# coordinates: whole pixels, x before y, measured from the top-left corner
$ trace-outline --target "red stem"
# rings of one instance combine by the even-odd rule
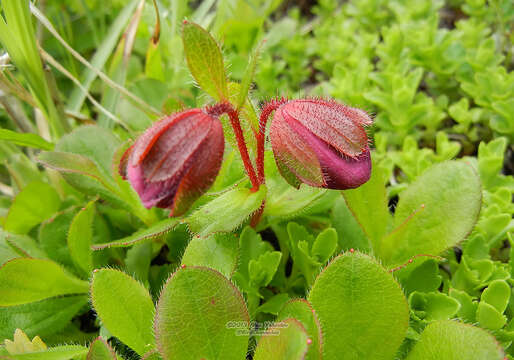
[[[280,106],[288,101],[286,98],[282,97],[282,98],[273,99],[269,102],[264,105],[261,111],[259,122],[259,130],[256,135],[257,143],[257,154],[256,163],[259,181],[262,185],[265,181],[264,166],[264,156],[265,144],[266,128],[267,122],[272,112],[276,110]]]
[[[218,116],[225,113],[229,116],[231,124],[235,134],[239,150],[246,172],[250,179],[252,186],[252,192],[258,191],[260,183],[258,179],[254,168],[249,156],[248,150],[246,144],[240,122],[239,117],[239,112],[233,108],[231,104],[227,103],[221,103],[210,107],[206,108],[207,113]]]
[[[232,109],[228,113],[231,123],[233,129],[237,140],[239,150],[244,166],[252,184],[252,191],[257,191],[259,187],[260,183],[257,177],[252,163],[251,162],[247,148],[243,133],[239,119],[238,111]]]

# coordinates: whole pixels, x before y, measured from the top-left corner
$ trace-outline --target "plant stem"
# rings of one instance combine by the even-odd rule
[[[237,140],[239,151],[241,155],[245,169],[249,177],[252,184],[252,191],[257,191],[259,187],[260,183],[256,175],[255,170],[251,162],[246,144],[240,123],[238,112],[234,109],[232,107],[228,113],[228,115]]]
[[[209,114],[215,116],[219,116],[225,113],[228,115],[237,141],[239,151],[247,174],[252,184],[252,191],[254,192],[258,190],[260,184],[253,165],[250,159],[240,122],[239,113],[229,102],[223,102],[206,108],[205,111]]]
[[[257,143],[257,156],[256,163],[258,175],[259,183],[265,183],[264,166],[264,155],[265,145],[266,127],[268,119],[272,112],[288,101],[286,98],[282,97],[282,98],[273,99],[269,102],[264,105],[261,111],[259,122],[259,130],[256,135]]]

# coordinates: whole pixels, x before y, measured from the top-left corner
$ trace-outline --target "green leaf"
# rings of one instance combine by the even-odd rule
[[[481,327],[492,330],[497,330],[503,327],[507,323],[507,318],[493,306],[485,302],[481,301],[478,305],[476,314],[476,318]]]
[[[27,235],[21,235],[8,233],[0,229],[0,238],[5,240],[5,243],[11,247],[16,253],[22,257],[28,257],[46,259],[48,258],[44,251],[39,248],[39,244],[33,239]],[[9,254],[10,250],[6,253]]]
[[[26,234],[36,225],[49,218],[58,211],[61,204],[59,196],[55,190],[48,184],[37,181],[28,184],[15,198],[10,208],[4,223],[4,230],[19,234]]]
[[[429,259],[424,261],[411,272],[405,280],[401,280],[405,293],[409,294],[415,291],[423,292],[427,292],[436,291],[439,287],[442,281],[442,277],[439,273],[439,267],[437,261],[433,259]]]
[[[331,218],[332,226],[337,230],[339,246],[342,250],[348,250],[352,248],[359,251],[367,252],[371,250],[371,246],[370,241],[348,207],[345,200],[342,196],[338,196],[331,211]]]
[[[265,313],[274,315],[278,315],[278,314],[283,307],[285,303],[289,300],[289,295],[285,293],[279,293],[266,300],[266,302],[258,307],[256,311],[258,313]]]
[[[409,316],[407,302],[399,285],[387,271],[369,256],[355,252],[342,254],[330,263],[318,276],[309,294],[308,299],[318,315],[323,333],[323,359],[339,359],[342,353],[348,358],[379,359],[385,359],[389,360],[393,357],[403,340],[407,331]]]
[[[12,354],[12,355],[24,353],[43,351],[47,349],[46,345],[39,336],[35,336],[31,341],[29,338],[21,329],[18,328],[14,331],[13,340],[7,339],[4,342],[4,346],[8,353]]]
[[[349,208],[371,241],[374,249],[378,248],[381,240],[386,233],[392,219],[388,207],[388,199],[385,184],[384,173],[376,161],[373,162],[371,177],[368,182],[355,189],[347,190],[343,191],[344,198]]]
[[[441,360],[439,359],[452,360],[470,359],[477,360],[502,360],[504,356],[503,351],[499,346],[494,337],[482,329],[455,321],[446,320],[448,321],[437,321],[427,326],[421,335],[421,339],[414,347],[407,357],[407,360]]]
[[[239,360],[245,357],[247,350],[249,336],[249,317],[243,297],[230,281],[217,271],[203,267],[186,267],[175,272],[168,280],[162,291],[157,307],[155,322],[155,331],[157,346],[164,360],[175,359],[210,359]]]
[[[194,237],[189,243],[185,251],[181,261],[183,265],[203,266],[211,268],[218,271],[228,278],[230,278],[236,268],[239,252],[239,240],[231,233],[223,234],[212,234],[204,238]]]
[[[293,360],[304,359],[308,349],[308,336],[302,324],[297,319],[286,319],[279,323],[267,329],[265,334],[261,337],[257,345],[253,359],[256,360]]]
[[[109,269],[102,269],[93,271],[91,287],[91,295],[93,307],[104,325],[109,331],[114,336],[141,355],[152,349],[155,341],[153,335],[152,326],[153,322],[154,306],[151,298],[148,292],[141,284],[131,277],[120,271]]]
[[[493,274],[494,269],[494,265],[493,261],[486,259],[476,260],[471,258],[464,254],[461,259],[461,261],[451,280],[451,283],[453,287],[460,290],[464,290],[475,296],[479,294],[478,289],[482,288],[487,285],[487,280],[490,279]]]
[[[19,153],[13,154],[6,159],[5,166],[11,179],[12,184],[17,193],[22,189],[32,182],[41,181],[42,177],[37,165],[32,162],[27,156],[18,149],[12,146],[12,149],[17,149],[13,151],[20,151]],[[3,146],[0,143],[0,146],[5,147],[7,144]]]
[[[246,188],[237,188],[229,191],[223,194],[192,213],[186,220],[189,225],[192,232],[202,236],[217,232],[230,232],[237,228],[255,212],[259,209],[266,194],[266,187],[261,185],[258,191],[254,192]]]
[[[238,283],[239,286],[244,287],[244,285],[249,286],[249,281],[250,277],[249,272],[249,264],[251,260],[257,260],[263,253],[270,252],[274,249],[268,242],[263,241],[260,235],[256,233],[254,229],[248,226],[243,229],[240,235],[239,244],[239,249],[238,269],[236,274],[234,274],[234,278],[240,278],[245,284]]]
[[[329,260],[329,259],[334,253],[337,247],[338,239],[336,230],[333,228],[327,228],[318,234],[312,245],[311,252],[311,256],[315,259],[320,263],[323,264]]]
[[[81,331],[79,326],[72,322],[63,329],[55,333],[46,336],[45,339],[48,344],[57,345],[64,342],[67,343],[84,343],[84,344],[92,342],[94,340],[96,333],[88,333]]]
[[[462,244],[462,249],[463,253],[470,257],[474,259],[488,259],[490,258],[489,254],[490,250],[488,245],[485,239],[481,236],[475,236],[470,238]]]
[[[201,88],[218,101],[228,99],[227,81],[225,71],[222,54],[218,45],[212,36],[205,30],[198,25],[184,20],[182,36],[185,54],[190,72]]]
[[[38,239],[41,249],[45,251],[49,258],[74,270],[74,267],[69,250],[67,246],[67,236],[69,228],[76,212],[75,208],[59,213],[42,223],[39,229]]]
[[[6,233],[2,231],[1,233],[0,240],[0,266],[12,259],[20,257],[19,253],[13,249],[10,245],[6,240]]]
[[[46,335],[54,333],[66,327],[70,321],[82,308],[88,304],[88,297],[85,295],[75,295],[71,296],[52,298],[36,302],[21,305],[5,307],[0,307],[0,343],[5,339],[10,339],[17,328],[22,329],[30,338],[38,335],[44,338]]]
[[[476,314],[478,303],[474,302],[471,296],[464,291],[457,290],[452,288],[449,292],[449,295],[460,303],[460,307],[457,314],[459,318],[466,322],[471,323],[476,323]]]
[[[115,153],[121,144],[120,140],[109,130],[93,125],[87,125],[76,128],[73,132],[66,135],[60,139],[56,146],[55,151],[72,153],[84,156],[91,160],[97,165],[99,170],[104,176],[112,178],[111,174],[112,170],[112,160]]]
[[[0,129],[0,140],[5,140],[17,145],[30,147],[33,148],[45,150],[52,150],[55,145],[45,140],[37,134],[27,133],[20,133],[5,129]]]
[[[308,285],[311,286],[316,276],[319,272],[322,266],[330,257],[336,249],[337,245],[337,232],[331,228],[326,229],[315,238],[303,227],[291,221],[287,226],[287,230],[289,237],[289,247],[295,266],[298,266]]]
[[[460,303],[456,300],[443,293],[438,292],[422,293],[415,291],[409,295],[409,304],[411,309],[418,318],[430,321],[435,320],[446,320],[452,318],[458,311],[460,307]]]
[[[24,304],[60,295],[88,293],[88,283],[78,279],[68,274],[57,264],[48,260],[28,258],[16,258],[5,263],[0,269],[0,283],[3,285],[0,288],[0,306],[11,306]]]
[[[115,137],[113,133],[106,129],[97,126],[89,125],[78,127],[72,132],[61,138],[56,146],[55,151],[60,152],[64,152],[76,154],[85,157],[94,163],[101,175],[100,178],[109,183],[113,183],[112,174],[112,162],[114,155],[121,144],[120,140]]]
[[[93,269],[93,264],[91,248],[91,244],[93,236],[93,222],[95,214],[95,200],[93,200],[80,210],[74,218],[70,226],[67,239],[67,244],[72,258],[77,268],[83,273],[87,275]]]
[[[398,265],[419,254],[428,254],[437,255],[448,248],[457,244],[466,238],[473,228],[477,220],[481,205],[481,186],[479,177],[471,165],[461,161],[447,161],[433,166],[420,176],[408,188],[400,194],[400,200],[395,212],[394,224],[396,229],[383,240],[379,253],[381,259],[386,263],[392,265]]]
[[[178,221],[176,218],[168,218],[157,223],[145,229],[142,229],[133,234],[129,236],[113,242],[93,245],[90,247],[94,250],[101,250],[106,248],[117,247],[128,247],[133,245],[147,240],[151,240],[163,236],[172,230],[177,225]]]
[[[52,347],[42,351],[24,353],[12,355],[8,355],[7,359],[12,360],[67,360],[75,358],[79,358],[86,355],[88,351],[86,347],[78,345],[64,345],[62,346]]]
[[[309,302],[304,299],[294,299],[285,304],[278,316],[276,321],[280,321],[289,318],[293,318],[301,322],[305,329],[311,341],[305,359],[308,360],[314,360],[321,359],[322,353],[322,349],[323,339],[320,324],[316,313]]]
[[[503,280],[493,280],[489,285],[482,293],[481,298],[481,302],[485,302],[494,307],[498,312],[503,313],[507,307],[509,302],[511,293],[511,289],[507,282]]]
[[[96,164],[90,159],[84,156],[76,154],[64,152],[43,152],[38,156],[38,161],[45,166],[65,174],[65,173],[83,175],[93,179],[98,182],[107,189],[112,189],[112,184],[110,184],[109,179],[103,174],[101,172]],[[81,189],[81,188],[91,186],[78,177],[77,180],[71,181],[71,184]]]
[[[104,339],[99,337],[91,343],[87,357],[87,360],[117,360],[116,354],[114,351]]]
[[[269,251],[265,253],[260,255],[258,259],[253,259],[249,261],[248,266],[250,285],[257,289],[261,287],[267,286],[271,281],[277,269],[281,259],[282,253],[278,251]]]
[[[153,242],[141,242],[128,249],[126,255],[125,260],[126,272],[136,279],[142,283],[148,288],[148,282],[150,267],[152,261],[153,255]]]

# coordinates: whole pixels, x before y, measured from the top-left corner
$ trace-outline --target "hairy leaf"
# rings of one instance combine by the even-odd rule
[[[0,306],[8,306],[19,305],[41,300],[60,295],[88,293],[88,283],[78,279],[64,271],[59,265],[49,260],[26,258],[16,258],[5,263],[0,269],[0,282],[2,285],[0,288]]]
[[[404,338],[407,330],[409,317],[407,302],[399,285],[388,272],[370,257],[356,252],[352,253],[348,252],[338,257],[330,263],[317,278],[309,294],[308,299],[318,315],[323,333],[323,359],[347,359],[362,358],[391,360]]]
[[[249,335],[249,317],[243,297],[230,281],[216,271],[205,267],[186,267],[175,272],[168,280],[162,291],[157,307],[154,327],[156,336],[157,347],[164,360],[177,359],[197,359],[201,358],[210,359],[239,360],[245,356],[247,350]]]
[[[91,285],[91,295],[93,307],[107,329],[115,336],[128,346],[141,355],[152,349],[154,345],[154,339],[152,331],[152,325],[154,310],[154,306],[150,295],[146,289],[134,279],[120,271],[109,269],[94,270]]]

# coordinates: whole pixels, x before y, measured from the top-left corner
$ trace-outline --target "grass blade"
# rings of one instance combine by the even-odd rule
[[[105,82],[109,86],[119,91],[121,94],[130,99],[141,109],[146,112],[148,112],[161,117],[163,114],[140,98],[135,95],[122,86],[121,86],[113,81],[104,73],[90,63],[67,43],[59,34],[51,23],[35,6],[31,5],[30,9],[34,15],[47,29],[75,58]],[[89,87],[83,86],[85,90]]]
[[[0,129],[0,140],[8,141],[17,145],[30,147],[38,149],[47,150],[53,150],[54,146],[52,143],[48,142],[38,135],[31,133],[18,133],[10,130],[4,129]]]

